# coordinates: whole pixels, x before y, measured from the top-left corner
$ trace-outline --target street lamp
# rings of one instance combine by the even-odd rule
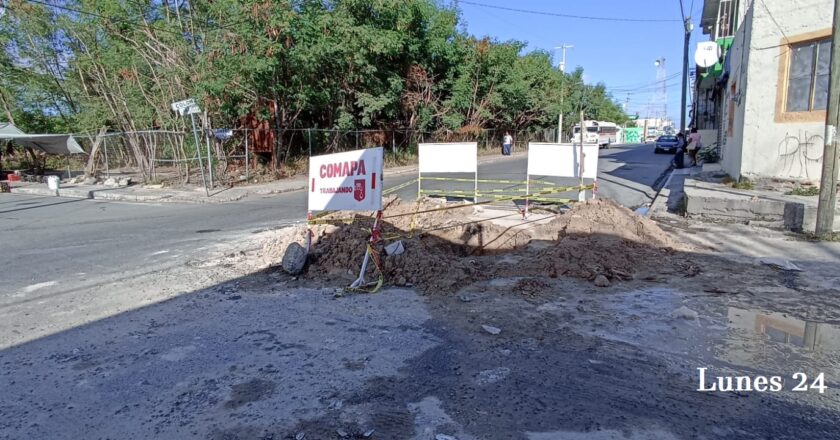
[[[554,47],[555,50],[562,50],[562,57],[558,67],[561,72],[565,74],[566,60],[566,50],[575,47],[564,43],[560,46]],[[562,143],[562,135],[563,115],[562,111],[563,101],[564,95],[561,87],[561,97],[560,106],[561,106],[558,118],[557,143]],[[565,77],[563,82],[565,84]]]
[[[575,47],[572,45],[563,44],[563,45],[555,47],[553,48],[556,50],[562,50],[562,56],[561,60],[559,64],[559,68],[561,72],[565,72],[566,60],[566,49],[570,49]]]

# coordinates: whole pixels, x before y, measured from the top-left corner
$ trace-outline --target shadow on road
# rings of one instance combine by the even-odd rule
[[[745,294],[757,281],[774,285],[781,275],[763,267],[742,265],[688,252],[666,252],[660,265],[641,266],[635,279],[602,290],[588,282],[549,275],[516,277],[517,263],[505,263],[513,274],[498,281],[479,276],[462,291],[424,295],[394,287],[378,293],[332,298],[340,277],[326,284],[310,277],[293,278],[272,270],[254,273],[139,308],[127,303],[115,315],[2,350],[0,438],[296,438],[346,438],[374,430],[371,438],[407,438],[425,432],[492,439],[533,438],[554,433],[586,433],[597,431],[637,434],[645,438],[737,437],[742,432],[759,439],[797,433],[797,438],[830,439],[836,431],[837,402],[786,395],[739,393],[697,393],[694,372],[697,366],[722,366],[749,374],[768,374],[763,355],[747,355],[742,364],[715,356],[728,342],[702,333],[706,322],[727,328],[726,303],[770,300]],[[683,305],[690,297],[704,314],[703,322],[673,322],[661,308]],[[73,315],[74,305],[42,299],[57,321]],[[703,289],[717,284],[726,267],[731,274],[728,293],[703,293]],[[704,270],[690,279],[676,271],[675,262],[696,262]],[[632,344],[604,336],[631,328],[649,333],[650,339],[629,333]],[[827,301],[823,308],[836,316],[832,302],[810,291],[807,302]],[[589,319],[596,333],[587,333],[571,323]],[[633,243],[638,252],[663,252],[644,243]],[[688,335],[698,336],[704,345],[688,348]],[[461,243],[451,243],[454,259],[468,261],[473,255],[454,256]],[[486,323],[502,330],[497,335],[481,329]],[[665,295],[666,300],[648,301],[646,295]],[[14,331],[25,333],[28,326],[24,319]],[[801,293],[785,293],[789,305]],[[225,261],[201,270],[222,270]],[[16,313],[7,305],[2,312],[7,317]],[[665,354],[670,343],[677,351]]]
[[[68,200],[64,200],[50,203],[26,202],[22,204],[28,205],[22,207],[4,210],[0,210],[0,214],[4,213],[8,213],[21,211],[35,209],[43,208],[66,204],[75,203],[87,200],[88,199],[74,199]],[[44,197],[40,199],[45,201],[51,198]],[[36,203],[35,207],[31,203]]]

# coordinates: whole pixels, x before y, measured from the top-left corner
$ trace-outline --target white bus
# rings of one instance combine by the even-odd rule
[[[597,144],[603,147],[609,147],[610,144],[620,142],[622,131],[621,127],[611,122],[597,121],[584,121],[586,132],[584,139],[584,143]],[[572,141],[578,143],[580,142],[580,123],[574,126]]]

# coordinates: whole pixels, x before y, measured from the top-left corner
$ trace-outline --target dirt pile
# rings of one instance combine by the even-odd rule
[[[452,292],[475,281],[512,276],[553,277],[566,276],[591,280],[600,275],[619,280],[633,278],[638,267],[661,267],[682,247],[652,221],[641,217],[609,200],[597,200],[577,204],[566,213],[522,220],[519,213],[510,210],[502,215],[488,214],[483,208],[470,205],[459,207],[427,200],[415,203],[387,200],[381,229],[382,241],[375,246],[380,255],[381,268],[387,284],[416,286],[427,292]],[[323,218],[337,223],[313,226],[314,239],[306,278],[347,282],[357,278],[373,222],[373,217],[349,213],[335,213]],[[268,264],[278,264],[285,248],[292,241],[304,242],[306,228],[302,227],[285,231],[264,246],[263,253]],[[406,252],[388,257],[383,246],[401,239]],[[507,223],[501,225],[499,217],[504,217]],[[372,264],[369,279],[374,279]]]
[[[649,269],[652,265],[657,266],[682,263],[672,261],[678,250],[687,250],[683,245],[677,242],[652,221],[637,215],[612,201],[603,199],[576,204],[572,210],[554,219],[549,225],[549,229],[558,233],[555,245],[539,251],[530,260],[527,266],[551,277],[566,276],[591,280],[600,274],[612,279],[630,280],[639,269]]]

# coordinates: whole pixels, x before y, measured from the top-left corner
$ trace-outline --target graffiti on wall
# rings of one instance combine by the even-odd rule
[[[625,136],[624,143],[639,143],[643,142],[642,137],[641,139],[642,133],[642,129],[637,127],[633,127],[625,129]]]
[[[813,166],[818,166],[822,158],[824,146],[824,139],[822,135],[816,134],[810,134],[806,131],[794,135],[787,133],[778,146],[778,157],[782,164],[782,172],[787,177],[811,179],[809,168]]]

